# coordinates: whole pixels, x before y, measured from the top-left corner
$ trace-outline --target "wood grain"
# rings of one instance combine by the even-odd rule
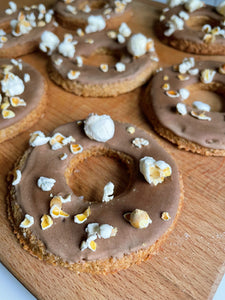
[[[39,52],[22,58],[27,62],[32,64],[44,75],[49,86],[48,93],[49,97],[48,106],[45,117],[28,131],[11,140],[0,145],[0,208],[0,239],[0,260],[38,299],[154,299],[211,299],[225,270],[225,220],[224,216],[225,204],[225,158],[204,157],[182,151],[156,135],[140,109],[139,105],[144,87],[137,89],[130,93],[113,98],[102,99],[77,97],[64,91],[49,81],[46,69],[47,58]],[[168,239],[163,245],[161,251],[149,261],[116,274],[104,276],[96,276],[85,274],[76,275],[68,270],[48,265],[38,260],[22,250],[12,232],[7,220],[5,202],[7,187],[5,180],[7,174],[18,156],[22,154],[28,145],[29,133],[35,130],[42,130],[47,134],[61,124],[86,117],[91,112],[109,114],[113,119],[133,123],[151,133],[159,142],[176,160],[183,175],[185,190],[185,200],[183,210],[175,229]],[[153,24],[159,13],[160,4],[145,0],[133,2],[135,14],[130,25],[133,31],[141,32],[154,38],[162,66],[178,63],[185,57],[189,55],[165,46],[158,41],[153,32]],[[7,8],[7,1],[1,1],[0,8]],[[210,57],[210,59],[225,61],[225,57]],[[207,57],[198,57],[198,59],[207,59]],[[20,1],[24,3],[30,3],[27,1]]]

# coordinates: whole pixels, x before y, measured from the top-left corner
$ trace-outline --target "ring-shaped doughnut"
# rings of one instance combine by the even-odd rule
[[[84,133],[82,124],[73,122],[59,127],[52,134],[59,133],[66,137],[72,136],[83,148],[83,152],[76,154],[72,154],[68,145],[53,151],[48,143],[28,150],[15,166],[15,170],[21,170],[22,177],[20,182],[10,188],[10,194],[8,198],[8,215],[20,244],[33,255],[51,264],[63,266],[77,272],[103,273],[114,272],[126,268],[135,263],[141,262],[152,256],[166,238],[173,228],[180,212],[183,196],[182,182],[176,165],[171,157],[148,133],[129,124],[115,122],[115,135],[106,142],[97,142],[88,138]],[[130,179],[126,189],[109,202],[88,202],[74,194],[67,182],[72,173],[76,170],[79,163],[93,156],[103,156],[112,157],[122,162],[127,166]],[[172,167],[172,175],[156,186],[147,183],[139,170],[139,162],[140,158],[151,155],[157,160],[163,160]],[[89,249],[81,250],[80,245],[85,236],[85,228],[94,222],[110,225],[117,228],[116,236],[106,239],[98,239],[96,252]],[[49,204],[53,195],[71,195],[71,201],[63,204],[62,209],[71,216],[54,219],[53,226],[43,231],[40,224],[42,215],[49,213]],[[146,211],[152,220],[148,228],[142,229],[133,228],[124,218],[123,214],[137,208]],[[51,190],[46,193],[36,185],[40,175],[57,180]],[[89,205],[91,213],[83,224],[74,223],[73,216],[86,210]],[[24,229],[19,226],[27,213],[35,219],[32,226]],[[135,147],[131,140],[136,138],[148,139],[149,144],[140,148]],[[167,222],[161,218],[162,212],[168,212],[171,217]],[[62,152],[68,155],[64,161],[60,159]],[[128,127],[134,129],[133,135],[127,131]]]
[[[206,111],[203,105],[197,107],[194,103],[185,104],[185,101],[188,96],[187,89],[191,94],[193,90],[204,90],[217,93],[224,97],[225,93],[225,77],[223,69],[225,63],[213,61],[199,61],[194,64],[191,69],[184,74],[179,73],[178,66],[174,66],[164,69],[153,77],[147,89],[142,102],[143,109],[148,118],[157,132],[165,138],[173,143],[177,144],[179,148],[209,156],[225,156],[225,111]],[[184,112],[180,111],[183,115],[177,111],[177,105],[183,106]],[[204,103],[204,99],[193,99],[199,101]],[[209,78],[210,74],[211,72],[212,78]],[[204,79],[208,79],[207,83]],[[191,61],[187,59],[186,62]]]
[[[210,55],[225,55],[224,15],[223,16],[217,12],[215,7],[210,5],[206,5],[203,7],[192,12],[188,12],[183,5],[178,5],[163,12],[160,18],[161,21],[157,22],[155,27],[156,33],[161,41],[179,50],[195,54]],[[179,23],[174,24],[176,28],[180,27],[180,29],[172,30],[169,34],[170,28],[169,23],[173,27],[174,21],[175,23],[177,18]],[[186,17],[182,17],[182,13],[188,14]],[[211,25],[206,27],[202,27],[205,25]],[[179,22],[183,22],[183,25]]]

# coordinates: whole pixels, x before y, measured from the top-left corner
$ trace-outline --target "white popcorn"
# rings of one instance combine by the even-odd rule
[[[121,72],[125,71],[126,67],[125,64],[124,64],[120,62],[116,63],[115,67],[117,72]]]
[[[56,181],[55,179],[51,178],[49,178],[41,176],[38,180],[37,183],[38,187],[41,189],[43,190],[41,191],[50,191],[53,187]]]
[[[96,16],[92,15],[88,17],[88,24],[85,29],[85,31],[87,34],[90,33],[100,31],[104,29],[106,25],[104,18],[100,15]]]
[[[206,116],[204,111],[196,111],[198,112],[194,111],[191,111],[191,115],[196,118],[200,120],[204,120],[211,121],[211,117],[207,116]]]
[[[6,95],[7,96],[14,96],[22,94],[24,91],[24,84],[22,80],[16,75],[10,72],[8,72],[1,81],[2,93],[3,91]]]
[[[59,159],[60,157],[60,160],[64,160],[67,159],[68,155],[66,153],[62,153],[64,154],[60,155]]]
[[[222,15],[225,16],[225,1],[222,1],[216,8],[217,12]]]
[[[214,77],[216,73],[216,71],[211,69],[206,69],[202,71],[201,74],[201,81],[206,84],[210,83],[212,82]]]
[[[177,103],[176,108],[178,113],[182,115],[186,115],[187,113],[187,109],[185,104],[183,103]]]
[[[92,12],[91,11],[91,9],[89,5],[87,3],[83,9],[83,12],[88,13]]]
[[[0,29],[0,36],[5,36],[6,34],[6,32],[2,29]]]
[[[95,236],[95,239],[97,239],[97,235],[99,232],[99,223],[89,223],[86,228],[85,230],[87,233],[88,237],[93,236]]]
[[[34,218],[28,214],[25,214],[25,218],[24,219],[20,224],[20,228],[27,228],[31,227],[34,223]]]
[[[41,4],[38,5],[38,9],[41,14],[45,14],[46,13],[46,9],[45,5],[41,3]]]
[[[191,69],[187,71],[190,75],[198,75],[199,71],[199,69],[197,68],[193,68],[195,69]]]
[[[156,161],[154,158],[145,156],[147,157],[145,157],[141,158],[139,163],[140,171],[143,175],[148,183],[156,186],[158,183],[162,183],[164,181],[165,177],[167,177],[171,176],[172,172],[172,170],[170,166],[166,163],[163,161]]]
[[[14,180],[12,181],[12,185],[14,185],[14,186],[20,183],[22,176],[21,172],[19,169],[17,171],[16,169],[16,173],[14,177]]]
[[[119,28],[119,33],[125,37],[129,37],[131,34],[131,30],[125,22],[121,23],[121,24]]]
[[[102,198],[102,202],[108,202],[114,198],[114,194],[113,196],[114,190],[114,184],[112,182],[108,182],[104,187],[103,197]]]
[[[70,12],[71,14],[76,15],[77,14],[77,10],[75,6],[69,5],[66,6],[66,11]]]
[[[165,36],[170,36],[177,30],[183,30],[184,28],[184,23],[183,19],[182,19],[175,15],[172,15],[170,19],[167,24],[168,28],[169,27],[164,33]]]
[[[22,70],[23,68],[22,62],[21,59],[17,60],[15,59],[11,59],[11,63],[15,66],[18,67],[19,70]]]
[[[201,8],[205,6],[205,3],[203,1],[199,0],[190,0],[185,3],[185,8],[190,12],[194,12],[196,10]]]
[[[188,57],[190,58],[184,58],[183,62],[179,65],[178,70],[179,68],[179,73],[184,74],[189,70],[195,66],[195,61],[193,57]]]
[[[29,141],[29,145],[33,147],[40,146],[48,143],[50,139],[50,137],[46,137],[44,133],[40,131],[36,131],[32,133]]]
[[[18,18],[17,20],[11,20],[10,25],[12,29],[12,35],[17,37],[26,34],[28,34],[32,29],[31,23],[27,20],[26,21],[25,16],[22,16],[22,13],[19,13]]]
[[[25,73],[24,76],[24,82],[26,83],[30,81],[30,75],[27,73]]]
[[[58,49],[59,53],[63,55],[65,57],[73,58],[73,57],[75,53],[75,46],[77,43],[77,41],[73,41],[73,36],[70,34],[65,34],[64,36],[64,40],[63,42],[59,44]]]
[[[180,11],[178,15],[179,15],[179,17],[185,20],[188,20],[189,18],[189,14],[184,11]]]
[[[67,75],[68,79],[73,80],[77,79],[80,75],[80,71],[72,70],[70,71],[69,71]]]
[[[39,47],[41,50],[49,55],[51,55],[53,52],[58,46],[60,42],[59,38],[53,33],[49,31],[44,31],[41,36],[41,44],[40,42]]]
[[[184,4],[187,0],[167,0],[167,3],[170,8],[172,8],[176,6]]]
[[[58,58],[54,61],[55,65],[59,66],[63,63],[63,59],[62,58]]]
[[[52,14],[48,12],[48,13],[45,14],[45,21],[46,23],[50,23],[52,19]]]
[[[127,49],[130,54],[134,56],[139,57],[145,54],[147,50],[147,39],[143,34],[140,33],[132,35],[128,41],[127,45]]]
[[[102,224],[101,226],[100,224],[99,231],[99,238],[107,239],[111,237],[113,232],[114,227],[110,225],[106,224]]]
[[[82,29],[80,28],[78,28],[76,32],[77,32],[77,35],[81,37],[82,36],[84,36],[84,33]]]
[[[211,109],[210,105],[207,104],[203,102],[199,101],[194,101],[192,104],[193,107],[201,111],[211,112],[210,111]]]
[[[106,64],[101,64],[100,67],[101,71],[106,72],[108,72],[108,65]]]
[[[9,1],[9,3],[8,3],[10,8],[6,9],[5,12],[6,14],[10,15],[17,11],[17,6],[15,2],[11,1]]]
[[[115,126],[113,120],[107,115],[103,115],[91,114],[84,122],[84,130],[86,135],[91,139],[95,140],[99,142],[105,142],[110,139],[114,136],[115,128]]]
[[[122,34],[119,33],[117,36],[117,39],[120,44],[121,44],[125,43],[126,39],[125,38]]]
[[[138,148],[142,148],[143,146],[147,146],[149,145],[149,141],[143,138],[134,138],[136,139],[132,140],[132,144]]]
[[[203,24],[202,31],[206,33],[210,33],[212,30],[212,28],[210,24],[205,24],[204,26]]]
[[[76,56],[76,60],[77,64],[78,67],[82,67],[83,65],[83,60],[81,56]]]
[[[190,95],[190,93],[187,89],[183,88],[182,87],[179,91],[180,96],[182,101],[187,99]]]

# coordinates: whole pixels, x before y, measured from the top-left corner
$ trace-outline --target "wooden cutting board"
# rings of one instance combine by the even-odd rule
[[[35,53],[22,58],[34,66],[44,75],[49,86],[48,107],[44,118],[26,132],[11,140],[0,145],[0,219],[0,258],[2,263],[39,299],[161,299],[203,299],[212,298],[225,270],[225,219],[224,215],[225,207],[225,158],[204,157],[182,151],[156,135],[140,109],[139,104],[143,87],[130,93],[113,98],[100,99],[78,97],[64,91],[52,83],[48,78],[46,70],[47,57],[39,53]],[[108,114],[114,119],[135,124],[151,133],[164,148],[173,155],[183,175],[185,190],[185,198],[183,210],[175,229],[163,245],[160,252],[147,262],[116,274],[101,276],[85,274],[77,275],[65,269],[48,265],[31,256],[22,249],[11,231],[6,214],[5,198],[7,190],[5,178],[18,156],[22,154],[28,145],[29,134],[35,130],[42,130],[47,134],[61,124],[86,117],[91,112]],[[130,22],[130,27],[137,32],[141,32],[155,39],[156,47],[162,66],[180,62],[184,57],[191,56],[175,50],[160,43],[155,36],[153,30],[153,24],[160,12],[161,4],[145,0],[133,2],[135,15]],[[1,1],[0,8],[7,8],[7,1]],[[212,59],[225,61],[225,57],[209,57]],[[207,59],[207,57],[195,56],[199,59]],[[20,1],[28,5],[29,1]]]

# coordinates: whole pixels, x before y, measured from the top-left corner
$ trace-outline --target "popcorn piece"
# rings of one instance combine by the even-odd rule
[[[41,176],[38,180],[37,183],[38,187],[41,189],[43,190],[41,191],[50,191],[53,187],[56,181],[55,179],[51,178],[49,178]]]
[[[14,117],[15,117],[15,113],[11,110],[4,109],[3,111],[2,109],[2,117],[5,119],[10,119]]]
[[[100,67],[101,71],[106,72],[108,72],[108,65],[106,64],[101,64]]]
[[[164,85],[163,83],[162,89],[166,91],[167,91],[171,88],[170,87],[169,83],[165,83]]]
[[[85,43],[89,44],[93,44],[94,42],[94,40],[90,38],[86,39],[85,38]]]
[[[190,97],[190,92],[186,89],[185,88],[181,88],[179,91],[180,96],[182,101],[188,99],[189,95]]]
[[[143,146],[147,146],[149,145],[149,141],[143,138],[134,138],[136,139],[132,140],[132,144],[138,148],[142,148]]]
[[[214,42],[215,40],[215,36],[210,33],[208,33],[204,35],[203,40],[205,43],[209,44]]]
[[[90,13],[91,12],[91,8],[90,7],[87,3],[84,8],[81,10],[86,13]]]
[[[187,113],[187,109],[185,104],[183,103],[177,103],[176,108],[178,113],[182,115],[186,115]]]
[[[77,32],[77,35],[81,37],[84,36],[84,31],[80,28],[78,28],[76,32]]]
[[[80,249],[82,250],[80,251],[82,251],[88,248],[93,251],[96,251],[96,248],[97,246],[95,241],[89,238],[85,241],[82,241]]]
[[[127,49],[130,54],[136,57],[139,57],[145,54],[147,50],[147,39],[143,34],[139,33],[137,34],[135,34],[130,37],[127,43]]]
[[[8,3],[10,8],[6,9],[5,12],[6,14],[10,15],[17,11],[17,6],[15,2],[11,1],[9,1],[9,3]]]
[[[107,34],[107,35],[109,38],[116,39],[117,38],[117,34],[116,31],[110,30],[112,31],[108,31]]]
[[[169,36],[170,36],[177,30],[183,30],[184,28],[184,23],[183,19],[182,19],[175,15],[172,15],[170,19],[167,24],[168,28],[164,33],[164,35],[168,37]]]
[[[136,209],[130,213],[126,213],[125,212],[124,217],[134,228],[141,229],[147,228],[152,222],[152,221],[149,216],[147,212],[143,210],[137,209]]]
[[[199,101],[194,101],[192,104],[194,108],[195,108],[201,111],[210,112],[211,108],[210,105],[207,104],[203,102]]]
[[[9,39],[5,36],[0,36],[0,43],[6,43],[8,40]]]
[[[66,203],[71,202],[71,194],[68,194],[67,196],[63,198],[63,197],[60,196],[61,200],[62,203]]]
[[[179,17],[185,20],[188,20],[189,18],[189,14],[184,11],[180,11],[178,15],[179,15]]]
[[[104,187],[103,197],[102,198],[102,202],[107,202],[111,201],[114,197],[113,192],[114,194],[114,184],[112,182],[108,182]]]
[[[176,77],[178,77],[178,79],[182,81],[188,80],[191,78],[186,74],[180,74]]]
[[[48,54],[49,55],[51,55],[53,52],[58,46],[60,42],[59,38],[53,33],[49,31],[44,31],[41,36],[41,43],[39,45],[40,50]]]
[[[185,5],[185,9],[189,11],[190,13],[194,12],[194,11],[199,9],[205,6],[205,3],[203,1],[199,0],[191,0],[187,1],[184,5]]]
[[[44,133],[40,131],[36,131],[32,133],[29,141],[29,145],[33,147],[40,146],[48,143],[50,139],[50,137],[46,137]]]
[[[88,24],[85,29],[85,31],[87,34],[90,33],[100,31],[104,29],[106,25],[104,18],[100,15],[96,16],[93,15],[88,17]]]
[[[16,96],[22,94],[24,91],[24,84],[22,80],[16,75],[10,72],[8,72],[1,81],[2,92],[6,94],[6,96]]]
[[[120,62],[119,62],[115,64],[115,67],[117,72],[121,72],[125,71],[126,68],[125,64],[124,64]]]
[[[84,130],[86,135],[91,139],[95,140],[99,142],[105,142],[110,139],[114,136],[115,128],[115,126],[113,120],[107,115],[103,115],[91,114],[84,122]]]
[[[149,38],[147,40],[146,51],[149,52],[154,52],[155,50],[154,43],[153,39]]]
[[[22,35],[24,34],[28,34],[32,29],[31,23],[27,20],[26,21],[26,17],[23,12],[20,12],[18,15],[18,16],[17,20],[12,20],[10,23],[10,25],[12,29],[12,35],[17,37]]]
[[[183,4],[187,1],[185,0],[167,0],[167,3],[170,8],[172,8],[179,5]]]
[[[204,120],[211,121],[211,117],[207,116],[206,116],[204,111],[197,111],[197,112],[192,110],[191,113],[192,116],[200,120]]]
[[[172,172],[170,165],[163,161],[156,161],[154,158],[145,156],[147,157],[145,157],[141,158],[139,164],[140,171],[143,175],[148,183],[156,186],[158,183],[162,183],[166,177],[167,177],[171,176]]]
[[[75,46],[77,43],[77,41],[73,41],[73,36],[70,34],[65,34],[64,36],[64,40],[63,42],[59,44],[58,49],[59,53],[63,55],[65,57],[73,58],[73,57],[75,53]]]
[[[126,7],[126,4],[124,2],[117,0],[115,1],[114,2],[115,6],[115,10],[114,8],[115,13],[123,13]]]
[[[103,12],[104,15],[108,15],[112,12],[112,8],[106,8]]]
[[[27,73],[25,73],[24,76],[24,82],[26,83],[30,81],[30,75]]]
[[[202,31],[206,33],[210,33],[212,30],[212,28],[210,24],[205,24],[204,26],[203,24]]]
[[[131,30],[125,22],[121,23],[121,24],[119,28],[119,32],[122,36],[127,37],[129,37],[131,34]]]
[[[169,78],[166,74],[163,78],[164,82],[165,81],[169,80]]]
[[[68,155],[65,153],[64,153],[59,156],[60,160],[64,160],[67,159]]]
[[[107,224],[103,224],[99,226],[99,232],[98,237],[100,238],[107,239],[116,235],[117,233],[117,228],[115,228],[112,226]]]
[[[25,214],[25,217],[23,221],[21,222],[19,227],[22,228],[27,228],[31,227],[34,223],[34,218],[28,214]]]
[[[22,99],[19,97],[10,97],[10,102],[13,107],[24,106],[26,106],[26,102]]]
[[[45,214],[45,216],[44,214],[41,218],[41,226],[42,230],[45,230],[49,228],[53,225],[53,221],[51,217],[50,216]]]
[[[54,204],[50,209],[50,214],[52,218],[57,218],[61,217],[65,218],[69,217],[69,214],[60,209],[57,204]]]
[[[56,206],[61,210],[62,207],[62,203],[61,198],[63,197],[59,196],[55,196],[51,199],[50,204],[50,208],[51,208],[55,205]]]
[[[80,71],[72,70],[70,71],[69,71],[67,75],[68,79],[73,80],[77,79],[80,75]]]
[[[130,125],[127,129],[127,132],[131,134],[134,134],[135,132],[135,127],[131,126]]]
[[[188,73],[191,75],[198,75],[199,73],[199,69],[197,68],[192,69],[188,70]]]
[[[168,90],[170,91],[166,91],[166,95],[172,98],[179,97],[180,95],[177,91],[173,90]]]
[[[60,133],[56,133],[50,138],[49,142],[50,146],[51,144],[52,150],[57,150],[63,147],[65,144],[66,137]]]
[[[12,182],[12,186],[13,184],[14,186],[20,183],[22,176],[21,171],[18,169],[17,169],[14,174],[14,178]]]
[[[188,57],[190,58],[184,58],[183,62],[178,66],[179,73],[184,74],[189,70],[195,66],[195,61],[193,57]]]
[[[202,71],[201,74],[201,81],[206,84],[207,84],[212,82],[214,77],[216,73],[216,71],[210,69],[206,69]]]
[[[78,214],[74,216],[74,222],[78,224],[80,224],[86,221],[88,217],[89,217],[91,213],[90,206],[81,214]]]
[[[222,1],[216,8],[217,12],[222,15],[225,16],[225,1]]]
[[[75,6],[69,5],[66,6],[66,11],[70,12],[71,14],[76,15],[77,14],[77,10]]]
[[[82,67],[83,65],[83,60],[81,56],[76,56],[76,60],[77,64],[78,67]]]
[[[171,218],[170,214],[167,212],[163,212],[161,215],[161,219],[165,221],[169,221]]]
[[[125,43],[126,39],[125,38],[122,34],[119,33],[117,36],[117,39],[120,44],[121,44]]]
[[[83,151],[83,147],[79,144],[71,144],[70,146],[70,150],[73,154],[77,154],[82,152]]]

